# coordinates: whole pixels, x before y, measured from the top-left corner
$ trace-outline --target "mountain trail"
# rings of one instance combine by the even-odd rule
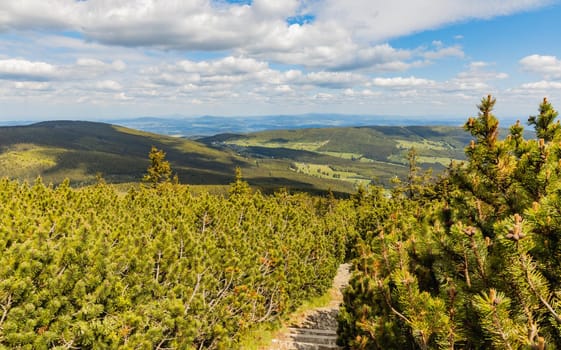
[[[331,300],[326,306],[309,310],[293,318],[289,324],[289,326],[281,331],[272,342],[270,346],[263,350],[322,350],[343,349],[336,345],[337,335],[337,316],[339,311],[339,307],[343,300],[342,290],[348,285],[350,274],[350,264],[342,264],[339,268],[333,282],[330,292]]]

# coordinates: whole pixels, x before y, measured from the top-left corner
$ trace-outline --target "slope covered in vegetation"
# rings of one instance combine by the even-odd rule
[[[498,137],[499,123],[492,113],[495,102],[490,96],[481,100],[478,117],[468,119],[464,127],[472,140],[465,149],[466,161],[454,163],[436,179],[419,167],[417,150],[408,150],[403,181],[395,181],[391,191],[377,186],[362,187],[348,200],[279,191],[273,195],[253,194],[239,171],[226,196],[194,195],[188,187],[171,182],[172,170],[161,151],[152,148],[145,186],[134,187],[125,194],[104,183],[72,190],[67,180],[57,187],[45,186],[40,179],[31,185],[5,179],[0,181],[0,348],[153,348],[210,349],[239,348],[244,333],[259,325],[272,322],[295,309],[303,300],[324,293],[340,263],[351,256],[353,272],[339,317],[339,343],[348,349],[556,349],[561,343],[561,131],[553,106],[545,99],[539,108],[539,114],[527,119],[537,137],[525,139],[521,123],[514,124],[505,140]]]
[[[40,175],[46,183],[60,184],[67,178],[71,180],[72,186],[94,184],[99,173],[110,183],[127,183],[139,181],[148,164],[147,156],[152,146],[165,150],[175,172],[182,183],[207,186],[228,185],[232,180],[235,167],[241,167],[252,185],[271,192],[278,188],[283,187],[312,192],[324,192],[331,188],[333,191],[350,193],[354,191],[353,185],[335,179],[327,180],[292,171],[288,162],[274,159],[256,161],[250,158],[239,156],[233,152],[213,149],[201,143],[181,138],[169,137],[102,123],[70,121],[50,121],[27,126],[9,127],[0,127],[0,175],[31,182]]]
[[[498,140],[498,120],[491,114],[495,101],[490,96],[481,100],[478,117],[469,119],[464,127],[474,138],[466,149],[467,162],[449,167],[448,174],[433,183],[424,183],[413,161],[408,180],[394,190],[391,198],[384,197],[379,190],[360,192],[355,199],[358,217],[357,228],[361,234],[354,262],[355,272],[345,295],[345,303],[340,320],[341,342],[354,349],[555,349],[561,344],[561,252],[559,244],[561,236],[561,128],[555,120],[557,113],[546,99],[540,106],[538,115],[529,118],[528,123],[535,128],[537,139],[524,139],[520,122],[510,127],[510,135],[504,140]]]
[[[163,183],[152,188],[143,188],[121,195],[103,183],[77,190],[70,188],[67,181],[56,188],[45,186],[40,180],[31,186],[4,179],[0,181],[0,348],[46,349],[51,348],[111,348],[146,349],[236,348],[240,335],[251,327],[274,320],[296,308],[303,300],[323,293],[329,286],[338,266],[345,256],[348,237],[352,236],[346,203],[281,192],[273,196],[249,193],[247,185],[239,179],[232,185],[230,197],[203,195],[193,197],[186,186]]]
[[[266,158],[286,159],[297,172],[327,179],[337,179],[357,185],[367,186],[372,180],[376,183],[387,186],[394,177],[404,178],[407,174],[407,151],[412,148],[416,148],[418,164],[424,169],[431,168],[437,172],[444,170],[452,161],[465,159],[463,149],[470,137],[458,127],[430,126],[372,126],[370,127],[357,127],[281,130],[258,132],[245,135],[225,134],[199,140],[211,146],[229,149],[254,158]]]

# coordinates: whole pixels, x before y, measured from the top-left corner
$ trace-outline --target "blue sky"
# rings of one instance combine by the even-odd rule
[[[253,0],[86,0],[12,0],[0,2],[0,120],[37,119],[99,119],[175,115],[264,115],[268,114],[337,113],[462,118],[474,114],[480,98],[490,93],[498,98],[496,113],[502,119],[525,118],[534,112],[545,95],[557,106],[561,105],[561,31],[557,23],[561,15],[561,3],[557,0],[392,0]]]

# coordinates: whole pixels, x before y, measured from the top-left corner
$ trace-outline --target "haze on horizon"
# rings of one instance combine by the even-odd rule
[[[391,1],[349,0],[79,0],[7,0],[0,3],[0,120],[88,119],[95,120],[153,115],[249,115],[323,113],[418,116],[467,116],[476,113],[475,106],[482,96],[492,94],[498,98],[496,114],[500,117],[524,117],[535,113],[542,98],[546,95],[558,109],[561,105],[561,30],[557,23],[561,15],[561,2],[557,0],[470,1],[454,0]]]

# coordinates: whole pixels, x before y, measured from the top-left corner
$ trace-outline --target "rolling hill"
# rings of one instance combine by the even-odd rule
[[[223,134],[198,140],[218,149],[230,149],[249,158],[266,159],[283,159],[291,161],[291,166],[296,172],[326,179],[337,179],[355,184],[367,183],[371,180],[383,184],[388,184],[391,178],[397,176],[403,177],[406,173],[407,153],[413,147],[417,152],[419,165],[425,169],[443,170],[451,161],[464,159],[464,147],[471,141],[471,136],[458,127],[433,126],[373,126],[367,127],[325,128],[268,131],[246,134]]]
[[[387,185],[394,176],[406,176],[406,155],[411,146],[417,150],[419,164],[426,169],[442,170],[454,159],[463,159],[465,145],[469,143],[470,135],[456,127],[416,126],[403,127],[397,126],[347,127],[265,131],[247,134],[224,134],[193,140],[156,134],[103,123],[72,121],[52,121],[23,126],[0,127],[0,175],[30,181],[41,175],[46,182],[59,183],[68,178],[77,186],[93,183],[98,172],[110,183],[122,183],[139,182],[148,165],[148,153],[152,145],[164,150],[181,182],[193,185],[224,186],[232,182],[235,167],[240,166],[249,183],[267,192],[282,187],[311,192],[331,190],[341,193],[353,193],[359,184],[365,185],[372,182]]]
[[[89,182],[94,179],[96,173],[101,173],[110,181],[120,182],[139,181],[148,164],[147,155],[152,145],[165,150],[168,154],[168,159],[178,166],[174,169],[181,175],[196,183],[209,178],[215,181],[226,181],[222,172],[225,168],[232,169],[237,163],[235,158],[226,153],[211,149],[196,142],[157,135],[102,123],[66,121],[56,121],[39,123],[27,126],[0,128],[0,145],[2,152],[0,156],[0,174],[29,180],[41,175],[46,181],[59,182],[66,177],[78,182]]]
[[[283,187],[307,191],[324,191],[330,188],[339,192],[350,192],[354,189],[350,184],[333,179],[329,181],[291,171],[287,161],[272,159],[261,161],[240,156],[230,150],[217,150],[199,142],[155,134],[102,123],[74,121],[52,121],[23,126],[0,127],[0,175],[32,182],[37,176],[41,176],[45,182],[59,183],[68,177],[73,185],[85,185],[95,182],[96,174],[100,173],[110,183],[126,183],[140,181],[148,165],[148,153],[152,145],[166,151],[167,157],[182,183],[207,186],[226,185],[233,181],[235,167],[241,167],[247,180],[253,185],[261,188],[266,191],[276,188]]]

